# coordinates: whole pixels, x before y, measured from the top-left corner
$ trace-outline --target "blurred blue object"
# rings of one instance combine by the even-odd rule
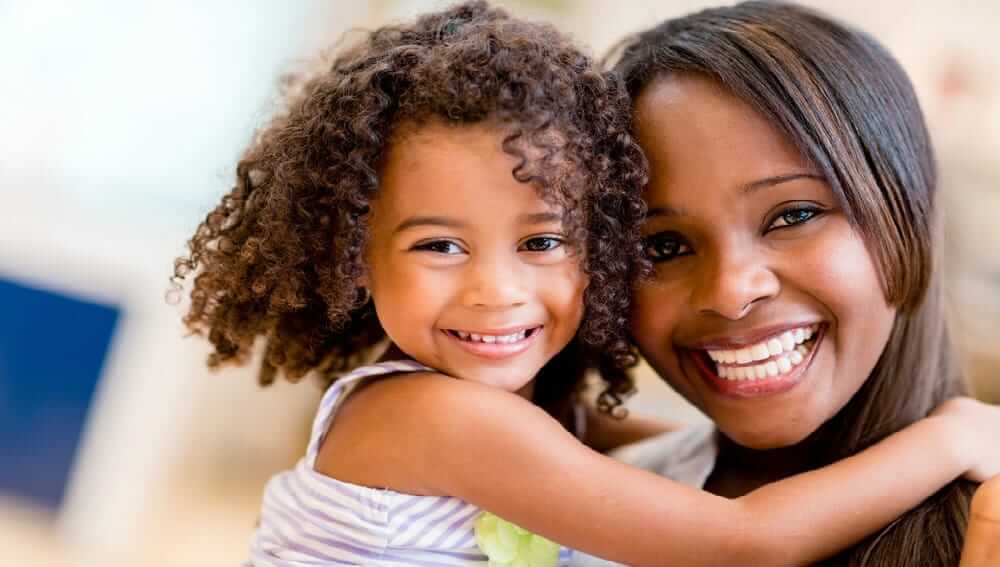
[[[27,286],[0,278],[0,491],[54,510],[61,504],[90,406],[120,312],[118,308],[99,304],[51,291]]]

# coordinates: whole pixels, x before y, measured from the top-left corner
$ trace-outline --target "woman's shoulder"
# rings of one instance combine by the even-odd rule
[[[718,455],[718,432],[712,422],[698,422],[623,446],[611,451],[609,455],[617,460],[635,467],[641,468],[690,486],[702,487],[713,469]]]

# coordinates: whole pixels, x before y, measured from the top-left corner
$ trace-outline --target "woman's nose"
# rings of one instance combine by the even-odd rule
[[[720,316],[730,320],[738,320],[749,314],[757,304],[776,296],[780,289],[780,280],[767,263],[763,255],[740,249],[718,251],[710,255],[697,276],[692,297],[693,307],[700,313]]]

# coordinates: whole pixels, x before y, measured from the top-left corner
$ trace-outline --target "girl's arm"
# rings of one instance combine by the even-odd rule
[[[972,429],[1000,430],[1000,410],[974,413],[981,420],[966,424],[964,413],[952,412],[925,419],[865,451],[826,468],[786,479],[731,501],[620,463],[582,445],[542,410],[515,395],[483,385],[426,374],[401,377],[372,384],[358,395],[350,417],[366,424],[363,458],[376,460],[374,484],[408,492],[456,496],[562,544],[629,565],[797,565],[820,560],[866,537],[971,468],[971,444],[954,442]],[[977,453],[999,453],[1000,445],[985,443]],[[337,418],[348,418],[347,406]]]
[[[987,567],[1000,565],[1000,476],[996,476],[991,480],[981,485],[977,490],[973,498],[970,513],[970,522],[966,532],[966,538],[961,557],[960,567]]]

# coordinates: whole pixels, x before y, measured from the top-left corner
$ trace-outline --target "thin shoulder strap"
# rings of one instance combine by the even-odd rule
[[[415,361],[409,360],[397,360],[377,363],[360,367],[339,378],[327,389],[322,398],[312,426],[310,439],[306,454],[307,464],[313,469],[319,449],[334,416],[341,403],[357,385],[367,379],[377,376],[406,372],[432,371],[432,369]]]

